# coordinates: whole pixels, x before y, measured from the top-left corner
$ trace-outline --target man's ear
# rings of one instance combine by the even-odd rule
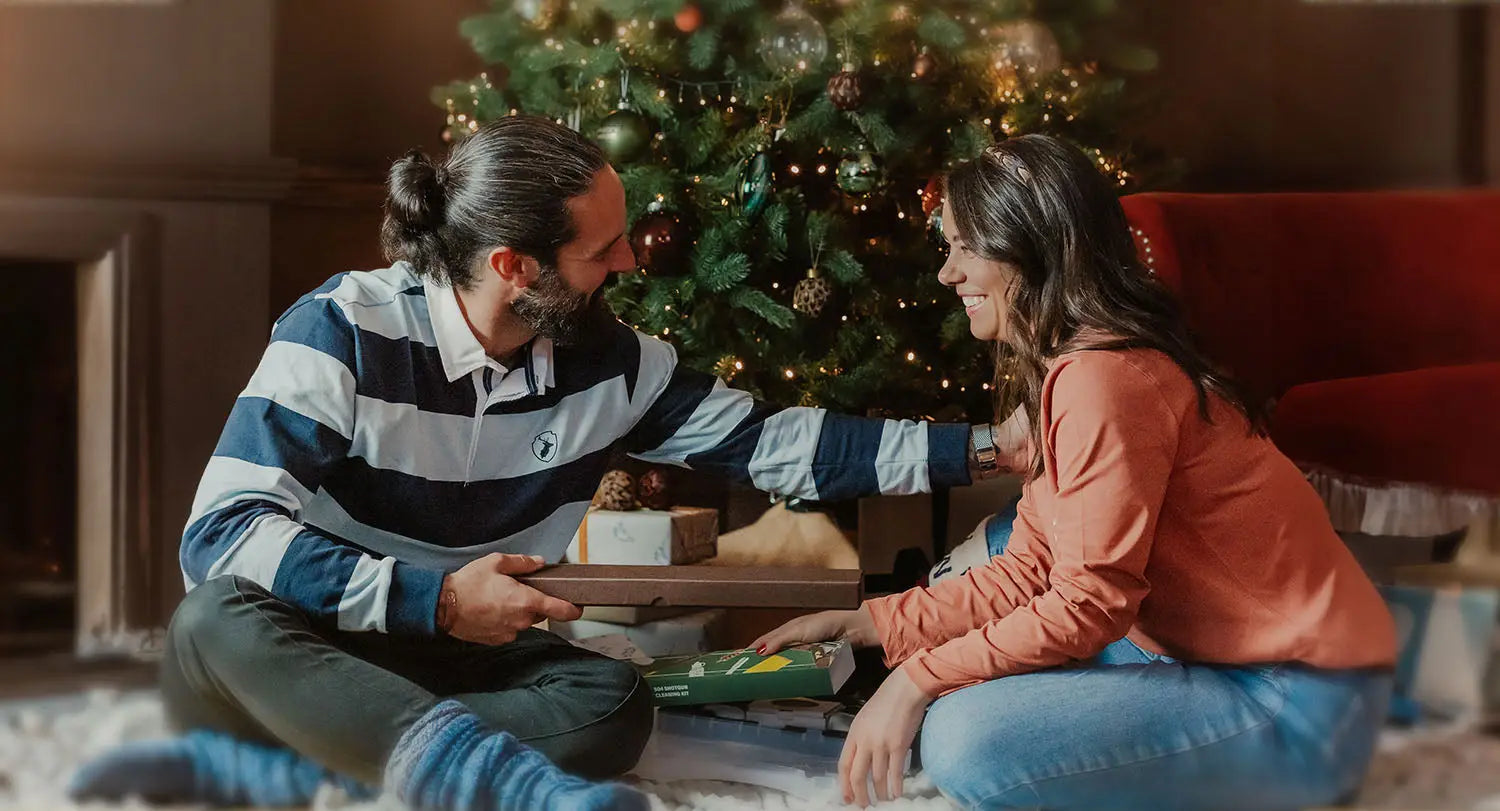
[[[518,252],[509,247],[503,246],[492,249],[486,256],[486,268],[517,288],[525,288],[532,285],[538,275],[539,265],[534,258]]]

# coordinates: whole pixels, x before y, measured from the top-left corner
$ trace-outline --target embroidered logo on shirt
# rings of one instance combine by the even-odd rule
[[[548,430],[539,434],[533,439],[532,446],[533,453],[541,462],[551,462],[555,457],[557,452],[558,438],[555,432]]]

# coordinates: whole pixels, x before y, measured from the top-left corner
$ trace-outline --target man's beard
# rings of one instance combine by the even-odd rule
[[[591,296],[572,288],[554,266],[542,266],[536,283],[525,291],[510,304],[512,311],[538,335],[549,338],[561,345],[577,344],[591,333],[613,320],[613,314],[603,300],[603,286]]]

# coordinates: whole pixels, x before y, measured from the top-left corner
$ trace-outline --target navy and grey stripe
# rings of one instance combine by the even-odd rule
[[[615,449],[622,449],[640,458],[721,473],[773,492],[819,499],[915,492],[967,482],[966,427],[848,418],[809,408],[777,409],[679,364],[673,347],[619,325],[585,345],[563,347],[539,340],[527,346],[514,370],[483,357],[465,323],[449,323],[453,291],[422,282],[408,265],[340,275],[298,301],[277,323],[260,365],[235,404],[196,496],[179,557],[188,586],[230,573],[254,579],[317,618],[346,629],[429,634],[441,575],[493,550],[561,558]]]

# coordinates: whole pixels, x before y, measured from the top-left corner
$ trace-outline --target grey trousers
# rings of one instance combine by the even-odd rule
[[[406,638],[377,633],[353,633],[310,622],[304,613],[242,577],[219,577],[192,589],[176,610],[169,630],[161,683],[168,719],[176,729],[210,728],[250,740],[288,747],[334,771],[377,786],[387,760],[403,731],[445,697],[461,701],[496,730],[508,731],[573,774],[595,779],[617,776],[633,767],[651,733],[652,713],[649,689],[632,666],[577,648],[551,633],[529,628],[510,644],[490,647],[449,638]]]

